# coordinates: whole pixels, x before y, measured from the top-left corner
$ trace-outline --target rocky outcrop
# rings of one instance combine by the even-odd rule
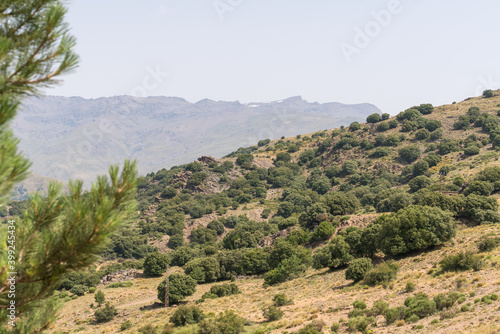
[[[215,162],[218,164],[219,164],[222,162],[210,156],[203,156],[199,158],[198,157],[198,161],[206,166],[208,166],[210,163]]]
[[[127,281],[134,279],[141,275],[141,274],[138,270],[134,269],[125,269],[127,270],[122,270],[117,272],[106,275],[101,279],[101,284],[106,285],[112,283],[118,282]]]

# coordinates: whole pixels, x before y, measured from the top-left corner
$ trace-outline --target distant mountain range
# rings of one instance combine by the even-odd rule
[[[138,159],[141,174],[190,162],[202,155],[222,156],[241,147],[255,145],[259,140],[268,138],[273,139],[346,125],[354,121],[364,121],[367,115],[381,111],[372,104],[310,103],[299,97],[293,97],[283,100],[264,103],[259,102],[243,104],[238,102],[213,101],[206,99],[193,104],[179,97],[142,97],[120,96],[92,99],[77,97],[64,97],[50,96],[41,98],[33,98],[25,101],[13,124],[14,133],[21,140],[20,147],[33,162],[32,172],[65,181],[71,178],[79,178],[88,182],[98,175],[107,173],[109,164],[122,162],[126,158]]]

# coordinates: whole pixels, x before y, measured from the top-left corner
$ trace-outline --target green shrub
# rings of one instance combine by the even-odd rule
[[[105,300],[105,296],[101,289],[99,290],[95,293],[94,298],[97,303],[99,307],[103,304]]]
[[[464,191],[464,195],[467,196],[471,194],[481,195],[482,196],[488,196],[493,192],[494,188],[492,184],[490,182],[486,181],[472,181],[466,188]]]
[[[406,321],[410,323],[413,323],[418,321],[421,319],[416,315],[414,314],[410,316]]]
[[[433,131],[432,131],[430,135],[430,139],[433,140],[437,140],[442,138],[444,134],[444,131],[441,129],[437,129]],[[437,148],[436,146],[432,146],[433,149],[431,150],[433,151]],[[431,147],[431,145],[428,146]],[[431,144],[434,145],[436,144]],[[430,149],[429,151],[431,151]]]
[[[491,251],[496,248],[500,245],[500,238],[484,237],[478,241],[477,245],[480,252],[487,252]]]
[[[493,96],[493,91],[490,89],[483,91],[483,94],[482,94],[484,98],[489,98]]]
[[[132,326],[132,324],[130,320],[126,320],[122,322],[120,326],[120,331],[124,331],[131,328]]]
[[[366,118],[366,122],[369,123],[376,123],[380,121],[381,119],[381,115],[377,113],[373,113]]]
[[[376,158],[380,158],[386,156],[388,156],[391,152],[390,148],[386,147],[379,147],[375,149],[375,151],[369,156]]]
[[[480,153],[480,148],[478,146],[474,145],[471,145],[464,148],[464,154],[468,156],[471,156],[476,155]]]
[[[220,265],[215,257],[206,257],[204,258],[196,258],[189,261],[186,265],[185,269],[185,273],[195,279],[199,283],[204,283],[213,282],[220,278]]]
[[[199,334],[238,334],[244,332],[244,325],[246,321],[241,317],[236,314],[231,310],[226,310],[225,312],[221,312],[215,319],[205,319],[198,324],[199,330]]]
[[[270,208],[266,208],[262,211],[261,216],[261,218],[267,219],[271,213],[271,209]]]
[[[313,321],[302,328],[298,331],[295,333],[300,334],[318,334],[323,333],[323,330],[326,324],[321,320],[313,320]]]
[[[278,307],[283,306],[291,305],[293,304],[293,300],[287,297],[285,293],[279,293],[281,294],[276,294],[273,298],[274,305]]]
[[[329,239],[333,234],[335,232],[335,228],[330,221],[322,221],[311,236],[312,240],[318,241],[325,240]]]
[[[166,269],[167,264],[169,264],[169,258],[164,254],[156,253],[152,253],[147,256],[144,262],[144,274],[148,277],[160,276],[164,274]]]
[[[217,297],[222,297],[241,293],[237,285],[233,283],[223,283],[225,284],[217,285],[213,285],[210,289],[210,293],[219,296]]]
[[[351,279],[355,282],[361,281],[365,276],[365,274],[373,268],[372,262],[371,259],[365,258],[361,258],[351,261],[345,273],[346,280],[347,279]]]
[[[363,333],[366,333],[369,325],[370,325],[370,321],[367,317],[363,316],[357,316],[359,317],[350,318],[348,324],[348,328],[349,332],[352,332],[359,331]]]
[[[436,312],[436,303],[428,299],[426,295],[422,293],[419,293],[412,297],[408,297],[403,304],[407,307],[404,312],[405,321],[409,321],[411,316],[415,315],[419,318],[424,318]]]
[[[106,287],[109,288],[116,288],[131,287],[133,284],[133,282],[128,281],[125,281],[121,282],[117,282],[111,283]]]
[[[340,328],[340,324],[338,323],[333,323],[331,327],[331,329],[330,327],[332,333],[338,333]]]
[[[107,302],[104,308],[99,308],[95,311],[94,316],[97,322],[107,322],[113,319],[117,313],[115,307],[108,302]]]
[[[414,193],[421,189],[429,187],[432,183],[432,181],[428,176],[424,175],[419,175],[412,179],[409,183],[410,188],[410,192]]]
[[[293,278],[295,278],[298,274],[303,272],[306,268],[306,267],[302,260],[298,257],[294,255],[290,258],[285,259],[274,269],[266,273],[264,280],[264,285],[273,285],[281,283]]]
[[[333,192],[335,193],[325,195],[322,199],[327,208],[329,213],[333,215],[344,215],[351,214],[355,213],[357,209],[362,205],[357,198],[353,194],[349,193],[345,193]]]
[[[442,210],[436,207],[413,205],[407,207],[389,215],[382,215],[373,223],[381,225],[376,240],[378,249],[382,250],[386,255],[399,255],[426,248],[432,246],[444,243],[454,237],[456,233],[456,225],[451,213]]]
[[[382,300],[378,300],[374,302],[371,309],[367,310],[367,315],[374,316],[376,317],[377,316],[384,314],[384,313],[389,307],[388,308],[388,303]]]
[[[204,319],[204,314],[198,307],[194,306],[183,306],[176,307],[174,314],[170,317],[170,321],[176,326],[183,326],[198,323]]]
[[[335,236],[330,242],[330,243],[316,251],[313,256],[313,267],[318,268],[329,267],[333,269],[338,267],[347,265],[354,257],[350,254],[350,245],[346,242],[342,236]]]
[[[470,309],[471,308],[467,305],[462,305],[461,308],[461,312],[468,312]]]
[[[388,261],[380,264],[371,270],[367,272],[364,278],[364,283],[371,285],[375,285],[388,282],[396,278],[399,267],[396,263],[392,261]]]
[[[425,129],[420,129],[422,130],[417,131],[415,135],[415,138],[418,140],[425,140],[429,138],[430,134],[429,130]]]
[[[87,291],[88,293],[88,287],[84,285],[78,284],[80,285],[76,285],[71,288],[70,291],[72,293],[75,295],[79,296],[83,296]]]
[[[446,295],[443,293],[441,293],[434,297],[433,300],[434,301],[436,305],[436,309],[440,311],[441,310],[452,307],[459,299],[462,295],[456,292],[451,292]]]
[[[349,127],[349,131],[353,132],[356,131],[360,130],[361,128],[361,126],[359,122],[352,122]]]
[[[354,308],[353,310],[349,311],[348,316],[348,318],[353,318],[361,316],[364,316],[366,314],[366,310],[362,309]]]
[[[263,314],[264,318],[266,318],[268,322],[275,321],[281,319],[283,316],[284,312],[275,306],[270,306],[268,307],[263,309]]]
[[[355,300],[353,303],[353,307],[356,309],[365,310],[367,307],[366,303],[364,301],[360,300]]]
[[[382,122],[378,124],[376,130],[379,132],[383,132],[389,130],[390,127],[389,122]]]
[[[476,271],[480,270],[483,264],[482,257],[478,255],[476,255],[469,251],[465,252],[461,252],[457,254],[448,255],[442,260],[440,262],[441,269],[444,271],[464,271],[472,269]]]
[[[195,293],[196,287],[196,281],[192,278],[190,276],[178,274],[170,274],[169,277],[169,304],[175,304],[183,300],[185,297],[190,296]],[[161,280],[163,281],[158,285],[157,289],[158,295],[158,299],[163,303],[165,303],[165,288],[166,284],[165,280]]]
[[[157,328],[150,324],[148,324],[138,329],[138,333],[143,334],[157,334]]]
[[[409,163],[411,163],[418,159],[420,157],[421,153],[420,149],[415,145],[409,145],[398,150],[398,153],[400,157]]]
[[[496,294],[494,293],[490,295],[490,299],[493,301],[497,301],[499,298],[500,297]]]
[[[416,287],[415,283],[411,282],[407,282],[406,286],[405,287],[405,291],[406,293],[410,293],[414,291],[415,291]]]
[[[96,292],[96,288],[94,287],[90,287],[89,289],[89,293],[95,293]]]
[[[492,303],[491,299],[489,295],[486,295],[481,298],[481,302],[488,304],[491,304]]]
[[[168,246],[174,250],[180,247],[184,244],[184,238],[182,234],[180,233],[179,233],[171,236],[168,241]]]
[[[272,141],[269,139],[266,139],[258,141],[258,147],[261,147],[266,145],[270,143]]]

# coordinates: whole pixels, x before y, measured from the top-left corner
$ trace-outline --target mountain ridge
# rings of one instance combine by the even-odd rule
[[[122,95],[90,99],[71,97],[49,96],[27,100],[13,123],[14,134],[21,139],[20,148],[34,162],[33,171],[38,174],[66,181],[70,178],[81,178],[87,183],[98,175],[105,173],[109,165],[122,162],[126,158],[138,159],[140,172],[144,174],[162,168],[189,162],[204,154],[222,156],[240,147],[248,146],[261,139],[274,139],[299,133],[305,133],[348,124],[355,120],[362,121],[368,114],[381,111],[372,104],[311,103],[298,96],[276,101],[243,104],[238,101],[216,101],[205,99],[193,103],[179,97],[154,96],[145,98]]]

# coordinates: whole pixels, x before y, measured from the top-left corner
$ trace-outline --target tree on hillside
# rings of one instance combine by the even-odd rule
[[[398,153],[401,158],[410,163],[415,161],[416,160],[420,157],[421,153],[420,149],[415,145],[408,145],[398,150]]]
[[[456,226],[451,213],[435,207],[411,205],[390,215],[381,215],[373,224],[380,224],[377,239],[377,248],[381,250],[387,255],[394,256],[408,253],[446,242],[453,238],[456,232]]]
[[[157,276],[161,276],[165,272],[166,268],[169,263],[168,257],[164,254],[159,253],[155,252],[157,253],[152,253],[147,256],[144,262],[144,275],[151,277]]]
[[[381,118],[380,114],[376,113],[372,113],[374,114],[369,115],[366,120],[367,123],[376,123],[380,121],[381,119]]]
[[[94,296],[95,300],[98,304],[98,306],[100,306],[104,303],[105,299],[105,296],[102,290],[98,290],[95,294]]]
[[[0,308],[0,332],[7,332],[8,306],[13,300],[7,294],[11,287],[7,280],[9,272],[16,272],[15,279],[16,333],[35,333],[45,330],[54,320],[60,301],[52,295],[64,274],[84,268],[94,262],[122,221],[133,211],[135,194],[136,164],[127,160],[120,175],[117,165],[110,168],[110,178],[99,177],[89,192],[83,191],[83,181],[70,182],[67,194],[63,194],[59,185],[50,183],[47,196],[33,195],[22,219],[0,227]],[[64,20],[66,10],[59,0],[39,0],[33,1],[7,0],[0,3],[0,95],[0,206],[4,206],[14,185],[26,177],[30,164],[17,149],[18,144],[9,127],[23,99],[28,96],[38,95],[39,89],[53,85],[59,75],[67,73],[76,67],[78,58],[72,50],[76,40],[68,34],[68,28]],[[15,235],[15,251],[7,246],[14,246],[14,239],[6,237]]]
[[[493,95],[493,91],[489,89],[484,91],[483,92],[483,97],[488,98],[492,97]]]
[[[196,290],[196,280],[186,275],[177,274],[173,274],[168,276],[169,282],[169,305],[176,304],[184,299],[185,297],[193,295]],[[162,279],[162,282],[158,285],[157,289],[158,295],[158,299],[163,303],[165,303],[165,297],[166,281]]]

